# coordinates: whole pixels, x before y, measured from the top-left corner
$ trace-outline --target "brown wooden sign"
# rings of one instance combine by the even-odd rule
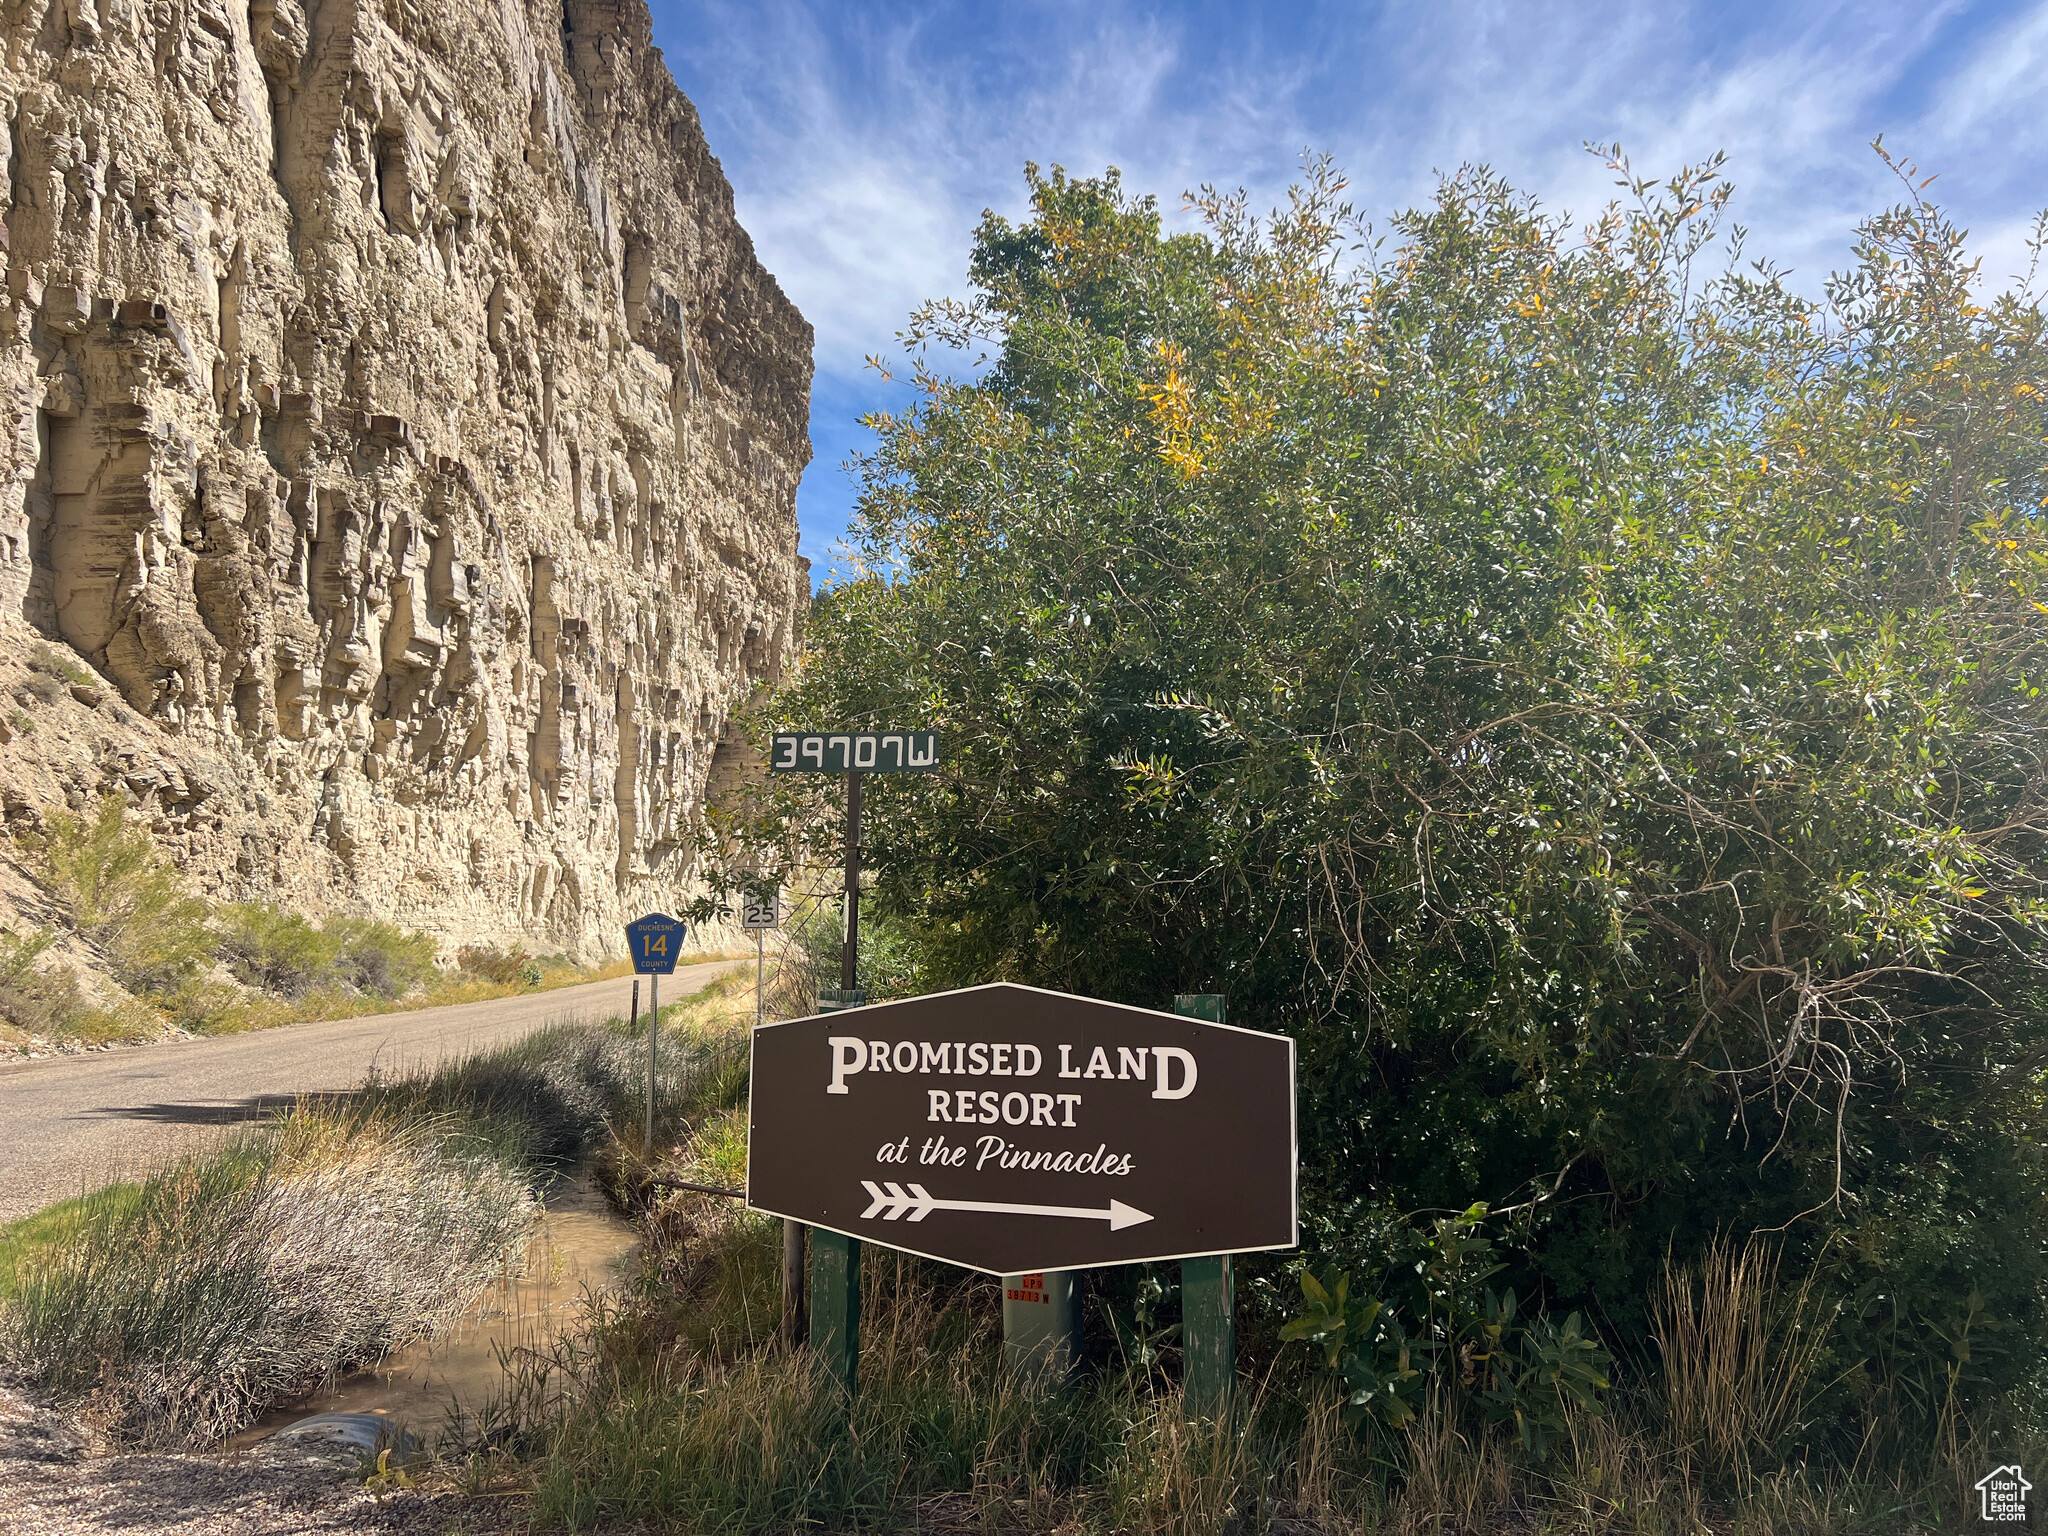
[[[754,1028],[747,1197],[751,1208],[1001,1276],[1292,1246],[1298,1241],[1294,1042],[1287,1037],[1004,983]]]

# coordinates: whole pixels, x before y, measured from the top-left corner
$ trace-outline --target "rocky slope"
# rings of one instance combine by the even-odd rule
[[[371,912],[448,936],[596,953],[615,947],[621,917],[685,900],[691,869],[688,829],[729,739],[732,710],[791,654],[808,587],[796,546],[794,491],[806,459],[811,330],[756,260],[695,115],[662,65],[642,0],[0,0],[6,283],[0,309],[0,689],[0,809],[17,829],[48,804],[125,791],[209,894]]]

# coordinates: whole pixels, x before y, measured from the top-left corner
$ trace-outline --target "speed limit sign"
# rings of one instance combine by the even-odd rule
[[[742,927],[746,930],[767,930],[779,927],[780,921],[779,905],[780,899],[779,886],[749,894],[742,906]]]

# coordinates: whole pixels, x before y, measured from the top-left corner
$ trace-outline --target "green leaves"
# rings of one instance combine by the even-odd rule
[[[1461,170],[1425,205],[1368,228],[1320,161],[1271,222],[1204,192],[1204,232],[1166,237],[1155,208],[1110,177],[1032,176],[1032,216],[979,231],[970,304],[931,306],[910,330],[922,403],[877,423],[861,474],[860,572],[817,600],[802,672],[768,707],[784,723],[915,724],[944,732],[948,764],[934,779],[875,786],[866,809],[875,905],[903,922],[931,987],[1008,977],[1153,1006],[1179,990],[1227,991],[1233,1015],[1300,1038],[1306,1229],[1324,1256],[1359,1269],[1399,1214],[1486,1201],[1523,1210],[1503,1255],[1517,1290],[1639,1326],[1645,1277],[1718,1231],[1782,1227],[1817,1254],[1854,1230],[1848,1288],[1909,1254],[1928,1298],[1998,1281],[1996,1309],[2029,1310],[2047,1269],[2039,1175],[2010,1151],[2040,1126],[2048,965],[2048,715],[2040,655],[2048,634],[2048,331],[2031,295],[1980,302],[1958,230],[1915,193],[1865,226],[1859,263],[1816,305],[1750,264],[1715,266],[1728,190],[1716,161],[1650,183],[1615,161],[1621,200],[1586,227],[1567,227],[1486,171]],[[1953,1243],[1868,1225],[1934,1163],[2030,1234],[2008,1241],[1986,1217]],[[739,841],[777,866],[830,858],[828,787],[773,785]],[[942,371],[951,344],[992,348],[989,367]]]
[[[168,991],[203,965],[214,943],[207,926],[208,904],[189,894],[175,865],[158,855],[148,831],[127,825],[125,797],[111,794],[100,801],[90,819],[61,811],[50,814],[47,827],[32,843],[51,889],[78,932],[101,950],[121,983],[135,990]]]
[[[1350,1273],[1335,1269],[1319,1278],[1304,1267],[1299,1277],[1305,1304],[1280,1329],[1281,1340],[1316,1345],[1344,1395],[1346,1417],[1355,1424],[1373,1420],[1397,1429],[1413,1420],[1425,1395],[1434,1392],[1453,1418],[1463,1414],[1510,1427],[1527,1451],[1540,1459],[1567,1426],[1569,1414],[1602,1413],[1612,1359],[1573,1311],[1561,1325],[1543,1314],[1521,1319],[1514,1290],[1497,1293],[1482,1283],[1501,1268],[1492,1262],[1492,1244],[1479,1230],[1483,1206],[1439,1223],[1415,1272],[1421,1278],[1406,1309],[1380,1300],[1352,1301]]]
[[[1355,1422],[1371,1416],[1396,1427],[1414,1418],[1424,1376],[1414,1363],[1412,1346],[1398,1320],[1377,1299],[1354,1305],[1349,1300],[1350,1275],[1336,1270],[1322,1282],[1304,1267],[1299,1278],[1307,1305],[1280,1328],[1283,1342],[1306,1341],[1323,1349],[1327,1369],[1341,1381],[1347,1418]]]

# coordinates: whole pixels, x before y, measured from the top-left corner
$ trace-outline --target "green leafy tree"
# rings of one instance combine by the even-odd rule
[[[1612,155],[1622,199],[1578,228],[1473,168],[1379,230],[1358,219],[1325,162],[1270,220],[1205,191],[1202,232],[1174,235],[1117,181],[1030,172],[1030,220],[984,219],[971,262],[972,300],[928,305],[907,333],[921,403],[871,420],[853,574],[818,599],[802,667],[771,708],[779,723],[936,727],[945,765],[934,779],[872,783],[866,853],[878,907],[915,934],[921,985],[1012,978],[1156,1007],[1176,991],[1224,991],[1236,1018],[1301,1040],[1308,1243],[1366,1277],[1428,1213],[1492,1206],[1520,1295],[1583,1308],[1618,1342],[1641,1337],[1646,1277],[1722,1232],[1781,1231],[1842,1306],[1843,1391],[1896,1402],[1917,1371],[1953,1405],[2009,1383],[2041,1343],[2043,974],[2048,541],[2042,312],[2028,288],[1987,299],[1960,232],[1916,189],[1863,226],[1854,265],[1813,302],[1743,255],[1717,160],[1652,185]],[[775,783],[737,839],[829,860],[835,786]],[[1939,1338],[1971,1335],[1970,1314],[2010,1325],[1959,1367]]]

